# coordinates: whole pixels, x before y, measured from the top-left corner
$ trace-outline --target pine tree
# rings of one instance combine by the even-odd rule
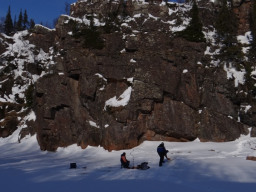
[[[219,57],[220,57],[225,60],[230,62],[234,61],[235,62],[241,62],[243,55],[241,48],[237,40],[237,36],[238,22],[236,16],[233,11],[233,7],[232,2],[233,1],[229,0],[229,7],[227,0],[222,0],[222,6],[218,14],[218,16],[216,20],[215,26],[217,30],[217,41],[221,42],[223,46],[221,48]],[[236,66],[238,70],[239,68],[240,63]]]
[[[29,25],[30,29],[33,29],[35,25],[35,23],[33,19],[30,19],[30,21]]]
[[[70,15],[70,3],[66,2],[65,3],[65,13],[66,15]]]
[[[216,21],[215,26],[217,30],[219,39],[225,39],[227,36],[234,35],[237,33],[237,28],[238,26],[236,17],[232,10],[232,1],[231,3],[231,7],[228,7],[227,0],[222,0],[222,6],[218,14],[217,20]]]
[[[5,21],[4,26],[4,30],[7,35],[10,35],[13,31],[14,30],[13,23],[11,15],[11,10],[10,6],[9,6]]]
[[[5,17],[1,17],[0,20],[0,33],[4,33],[4,25]]]
[[[16,15],[15,15],[13,24],[14,28],[14,32],[16,32],[17,28],[17,22]]]
[[[204,33],[203,35],[202,28],[203,26],[200,20],[199,16],[199,12],[198,7],[196,1],[193,1],[193,6],[191,10],[191,17],[192,17],[190,22],[188,26],[185,30],[182,31],[177,33],[178,35],[188,40],[188,41],[199,42],[205,42]]]
[[[28,23],[29,25],[27,12],[25,9],[23,19],[23,29],[28,29]]]
[[[17,26],[16,27],[17,31],[22,31],[23,29],[23,18],[22,11],[20,11],[19,17],[17,22]]]

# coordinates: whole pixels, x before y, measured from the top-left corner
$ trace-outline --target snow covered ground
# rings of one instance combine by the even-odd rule
[[[17,134],[14,135],[6,139],[0,139],[0,173],[1,191],[8,192],[15,192],[19,191],[30,192],[52,192],[50,191],[59,192],[102,191],[107,192],[121,190],[122,192],[141,191],[153,192],[158,191],[173,191],[186,192],[190,191],[203,192],[224,192],[233,191],[231,192],[243,191],[250,192],[255,191],[256,185],[256,162],[246,160],[246,156],[256,156],[256,138],[251,138],[248,136],[243,136],[239,139],[235,141],[226,143],[202,143],[198,141],[187,143],[165,142],[166,149],[169,149],[169,156],[175,160],[165,163],[162,167],[158,167],[159,158],[156,152],[156,148],[160,142],[145,142],[139,146],[130,150],[116,151],[109,152],[100,147],[89,147],[83,150],[75,145],[65,148],[59,148],[57,152],[46,152],[40,151],[35,136],[29,137],[25,139],[20,143],[17,142]],[[125,151],[132,165],[137,165],[144,161],[148,161],[151,168],[147,170],[125,169],[120,169],[120,154]],[[69,165],[74,162],[78,165],[78,169],[69,169]]]

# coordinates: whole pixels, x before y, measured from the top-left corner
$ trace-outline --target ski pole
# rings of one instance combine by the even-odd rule
[[[130,154],[133,158],[133,168],[134,166],[134,155],[133,157],[132,152],[135,150],[133,149],[130,153]]]

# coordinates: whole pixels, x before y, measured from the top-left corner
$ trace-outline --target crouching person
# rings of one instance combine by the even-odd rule
[[[131,162],[126,159],[126,153],[124,152],[121,156],[121,160],[120,158],[121,163],[121,167],[127,168],[131,168],[129,167],[130,163]]]

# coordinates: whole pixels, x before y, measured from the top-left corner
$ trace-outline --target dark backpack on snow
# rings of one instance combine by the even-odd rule
[[[139,169],[144,170],[151,168],[148,166],[148,162],[144,162],[142,163],[136,167]]]

